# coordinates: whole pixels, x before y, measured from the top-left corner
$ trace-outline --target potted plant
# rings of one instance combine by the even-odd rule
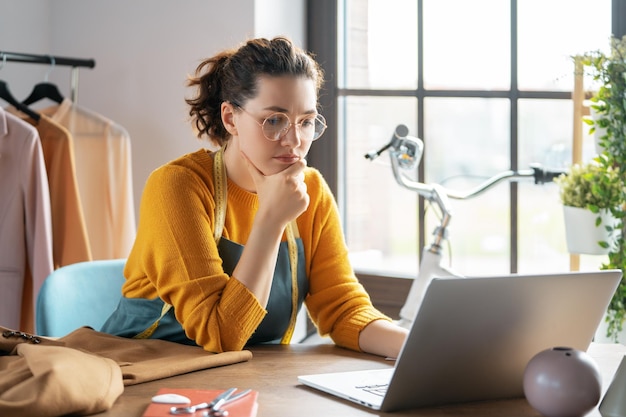
[[[615,205],[609,208],[616,219],[615,230],[615,240],[613,245],[605,244],[609,250],[607,263],[602,265],[602,269],[620,269],[626,276],[626,232],[624,220],[626,213],[626,189],[623,182],[626,177],[626,35],[622,39],[613,37],[610,41],[610,52],[594,51],[582,55],[582,63],[599,87],[591,99],[592,107],[596,114],[595,118],[586,121],[591,125],[591,134],[596,129],[602,129],[602,134],[599,142],[602,158],[598,161],[607,174],[611,170],[616,170],[621,184],[621,190],[615,201]],[[607,313],[607,336],[615,341],[622,330],[624,321],[626,317],[626,277],[624,277],[610,303]]]
[[[622,194],[622,183],[617,169],[606,165],[606,155],[602,154],[589,163],[572,165],[567,172],[554,180],[559,187],[561,200],[563,204],[567,245],[570,253],[599,255],[608,253],[613,244],[615,221],[611,211],[612,207],[619,205]]]

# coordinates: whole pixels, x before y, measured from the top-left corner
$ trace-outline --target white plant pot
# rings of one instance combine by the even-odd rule
[[[604,209],[597,214],[582,208],[567,206],[563,206],[567,247],[570,254],[576,254],[603,255],[608,253],[613,240],[610,234],[606,229],[606,225],[615,225],[615,219],[608,210]],[[603,248],[597,242],[604,241],[609,243],[609,248]],[[596,227],[595,223],[598,216],[602,218],[602,223]]]

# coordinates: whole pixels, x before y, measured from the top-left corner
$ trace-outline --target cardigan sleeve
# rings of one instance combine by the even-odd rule
[[[391,320],[373,306],[369,296],[356,277],[350,264],[346,245],[335,200],[328,186],[319,173],[307,179],[307,188],[315,199],[314,209],[307,211],[301,220],[306,223],[308,215],[312,224],[306,257],[310,258],[309,267],[309,294],[305,302],[311,318],[322,335],[330,335],[334,342],[338,345],[355,350],[360,350],[358,339],[361,331],[371,322],[380,319]]]

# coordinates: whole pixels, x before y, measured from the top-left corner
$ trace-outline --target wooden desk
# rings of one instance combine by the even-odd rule
[[[98,414],[98,417],[140,417],[155,393],[160,387],[175,388],[223,389],[231,387],[251,388],[259,392],[259,417],[332,416],[342,417],[351,416],[486,416],[540,416],[523,398],[510,400],[484,402],[390,413],[380,413],[297,384],[297,375],[314,373],[389,367],[393,363],[374,356],[350,351],[328,344],[317,345],[264,346],[251,349],[254,357],[248,362],[221,367],[127,387],[112,409],[105,413]],[[603,379],[603,392],[607,390],[615,372],[626,352],[626,347],[622,345],[598,344],[591,347],[589,352],[600,368]],[[600,416],[597,407],[588,416]]]

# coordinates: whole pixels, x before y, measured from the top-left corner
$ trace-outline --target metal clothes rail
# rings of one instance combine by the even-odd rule
[[[0,62],[17,62],[33,64],[40,64],[56,66],[68,66],[72,67],[70,76],[71,96],[72,101],[76,102],[78,95],[79,73],[79,68],[83,67],[88,68],[95,68],[95,59],[86,59],[66,57],[51,55],[44,55],[25,53],[20,53],[4,51],[0,51]]]

